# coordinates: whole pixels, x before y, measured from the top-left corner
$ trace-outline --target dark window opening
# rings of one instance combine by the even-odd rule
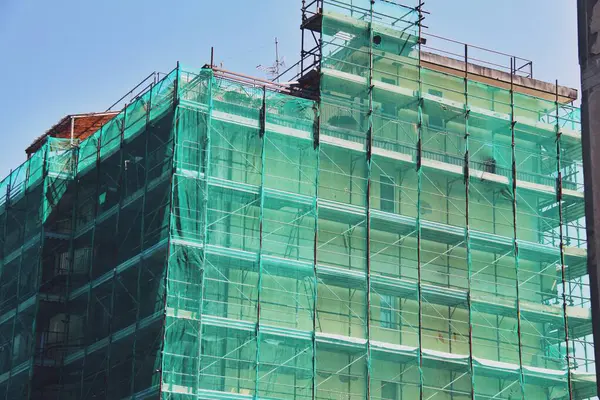
[[[445,121],[442,116],[434,115],[429,115],[429,126],[435,128],[443,130],[445,130],[446,126]],[[431,95],[439,97],[443,97],[443,93],[441,91],[433,89],[428,89],[428,93]]]
[[[484,166],[485,172],[494,173],[496,172],[496,160],[493,158],[489,158],[484,161]]]
[[[395,212],[395,189],[393,180],[389,177],[385,176],[381,176],[380,183],[380,202],[382,211],[391,213]]]

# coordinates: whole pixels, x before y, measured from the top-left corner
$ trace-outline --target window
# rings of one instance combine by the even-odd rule
[[[391,400],[396,400],[397,398],[397,384],[392,382],[387,382],[383,381],[381,385],[381,389],[382,399]]]
[[[23,358],[27,357],[29,349],[29,337],[18,333],[13,337],[13,351],[12,356],[13,362],[22,362]]]
[[[54,274],[55,276],[60,275],[64,275],[68,274],[69,268],[69,254],[68,252],[64,252],[59,254],[55,254],[55,267]]]
[[[435,115],[429,115],[429,126],[435,128],[444,130],[445,128],[445,120],[441,117],[443,116]],[[441,91],[433,89],[428,89],[428,93],[431,95],[439,97],[443,97],[443,93]]]
[[[394,308],[394,297],[387,295],[380,295],[380,308],[381,312],[380,319],[382,327],[391,329],[396,327],[396,314]]]
[[[392,102],[384,102],[386,103],[382,103],[382,111],[384,114],[393,115],[397,115],[398,109],[397,104],[396,104]],[[388,84],[393,85],[397,85],[396,80],[391,78],[381,77],[381,81]]]
[[[92,255],[92,248],[79,248],[74,250],[73,273],[82,274],[87,272],[91,263]]]
[[[387,176],[381,176],[380,181],[380,206],[382,211],[391,213],[395,212],[395,188],[392,179]]]

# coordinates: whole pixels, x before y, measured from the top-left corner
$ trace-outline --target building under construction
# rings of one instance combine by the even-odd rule
[[[597,396],[585,231],[580,118],[576,90],[533,79],[530,61],[424,34],[422,5],[402,6],[387,0],[303,0],[302,55],[297,76],[283,84],[233,73],[208,65],[201,69],[176,68],[138,93],[120,113],[70,117],[58,123],[62,135],[48,134],[36,140],[27,161],[0,182],[0,394],[3,399],[394,399],[398,400],[521,399],[588,399]],[[93,120],[78,132],[78,120],[85,117]]]

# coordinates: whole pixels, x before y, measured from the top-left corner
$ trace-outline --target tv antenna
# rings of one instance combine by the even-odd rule
[[[279,83],[279,76],[281,68],[285,67],[285,57],[282,57],[281,60],[279,59],[278,46],[278,40],[275,36],[275,63],[270,66],[263,66],[262,64],[255,67],[260,70],[265,71],[270,80],[275,80]]]

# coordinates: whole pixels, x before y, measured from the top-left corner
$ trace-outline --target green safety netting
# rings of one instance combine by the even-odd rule
[[[215,75],[211,69],[194,70],[179,67],[137,98],[89,138],[79,143],[49,137],[41,149],[0,183],[0,397],[74,398],[323,399],[386,399],[409,398],[438,399],[592,398],[595,394],[594,361],[586,255],[579,109],[551,98],[540,98],[481,82],[464,74],[428,68],[420,61],[420,11],[387,1],[327,0],[321,16],[322,54],[318,102]],[[41,364],[55,366],[56,375],[47,381],[36,379]]]

